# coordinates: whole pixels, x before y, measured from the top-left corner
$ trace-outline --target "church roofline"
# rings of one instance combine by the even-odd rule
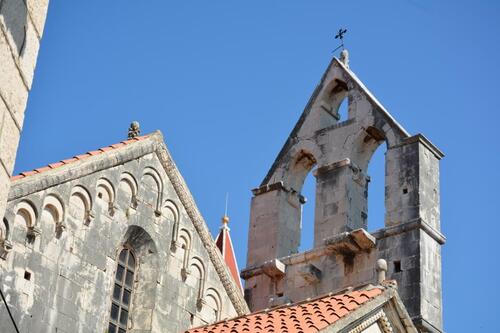
[[[343,64],[340,60],[335,57],[333,57],[323,74],[319,83],[315,88],[298,120],[280,151],[273,164],[266,175],[260,186],[266,185],[271,179],[271,178],[282,159],[286,154],[290,146],[292,146],[297,135],[310,112],[311,112],[313,104],[318,97],[322,89],[328,74],[334,66],[341,68],[343,72],[350,80],[354,84],[366,95],[368,100],[379,110],[389,123],[393,124],[396,129],[401,133],[403,137],[410,137],[410,134],[406,131],[402,125],[398,123],[395,119],[352,71]]]
[[[238,315],[243,315],[249,313],[248,307],[239,289],[213,240],[207,225],[196,204],[193,197],[169,152],[160,131],[156,131],[147,135],[127,140],[66,160],[51,164],[46,167],[36,169],[31,172],[23,172],[21,177],[14,176],[11,185],[8,201],[12,201],[59,184],[69,181],[125,163],[151,153],[155,153],[175,191],[185,209],[197,232],[231,301]]]

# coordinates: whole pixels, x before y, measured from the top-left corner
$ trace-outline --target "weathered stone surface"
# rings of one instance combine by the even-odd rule
[[[48,8],[49,0],[27,0],[26,2],[31,20],[32,20],[39,37],[41,38],[43,34],[44,27]]]
[[[4,114],[4,120],[1,128],[0,129],[1,134],[0,137],[0,147],[3,147],[0,150],[0,159],[4,166],[8,171],[13,170],[18,145],[19,141],[20,133],[19,129],[12,118],[10,112],[6,111]],[[0,100],[0,104],[4,104],[1,102]]]
[[[9,46],[3,32],[0,36],[0,62],[3,66],[0,66],[0,95],[13,115],[18,125],[22,126],[24,118],[24,112],[28,95],[28,91],[23,81],[18,68],[16,65]]]
[[[223,264],[222,257],[210,255],[206,244],[189,215],[189,211],[171,180],[176,170],[165,170],[167,166],[158,157],[158,150],[164,149],[159,134],[153,134],[148,139],[123,148],[15,182],[12,187],[12,196],[5,213],[14,247],[4,260],[0,259],[0,275],[11,277],[2,279],[2,289],[8,293],[10,305],[21,327],[34,327],[36,318],[39,332],[58,331],[73,332],[77,331],[104,332],[109,322],[118,256],[123,248],[132,249],[136,262],[128,327],[135,332],[161,332],[172,329],[180,330],[245,313],[242,293],[228,295],[228,286],[235,284],[229,272],[215,269]],[[27,241],[28,226],[38,227],[41,233],[31,242]],[[0,331],[8,330],[9,320],[0,323]],[[24,278],[27,270],[32,275],[29,282]],[[60,233],[56,226],[61,223],[66,226]],[[171,247],[175,237],[178,247]],[[161,196],[159,208],[155,204]],[[155,181],[149,182],[148,177],[154,177]],[[190,274],[182,275],[183,268]]]
[[[351,286],[377,282],[374,268],[378,259],[385,259],[388,265],[387,278],[396,280],[403,301],[415,324],[424,322],[442,330],[440,247],[445,241],[439,230],[439,159],[444,155],[422,135],[410,136],[394,119],[356,77],[338,60],[334,59],[328,68],[296,125],[265,178],[253,194],[250,218],[249,245],[247,267],[241,274],[245,281],[246,297],[252,310],[259,310],[268,306],[269,297],[299,301]],[[385,227],[371,235],[366,232],[368,220],[368,189],[370,178],[366,173],[373,152],[383,143],[387,144],[385,188]],[[301,212],[303,201],[299,200],[305,177],[315,167],[316,182],[314,249],[297,254],[300,241]],[[286,264],[286,274],[278,280],[265,276],[260,267],[276,258]],[[344,97],[348,99],[348,119],[339,119],[338,109]],[[283,292],[276,297],[278,285]]]
[[[39,41],[42,34],[49,0],[31,0],[27,1],[13,0],[2,0],[0,4],[0,113],[1,120],[10,120],[0,127],[1,154],[0,158],[6,173],[10,176],[12,172],[20,134],[24,119],[24,114],[28,96],[28,91],[31,87],[39,46]],[[3,182],[3,175],[0,187],[0,216],[3,216],[10,182]],[[14,122],[16,129],[12,126]]]

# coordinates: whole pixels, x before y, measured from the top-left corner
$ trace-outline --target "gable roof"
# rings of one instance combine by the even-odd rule
[[[220,251],[224,260],[241,292],[243,293],[243,289],[239,273],[239,270],[230,235],[230,230],[227,224],[229,222],[229,218],[225,215],[222,220],[222,226],[220,227],[220,231],[216,238],[215,242],[217,247]]]
[[[163,137],[160,130],[144,136],[128,140],[77,156],[73,158],[50,164],[46,167],[38,168],[32,171],[24,172],[12,178],[8,201],[11,201],[65,182],[80,178],[89,174],[107,169],[133,160],[150,153],[155,153],[186,212],[193,224],[204,246],[226,292],[238,315],[249,313],[248,307],[239,288],[234,280],[219,251],[216,247],[206,223],[194,201],[194,199],[170,154],[164,142]]]
[[[368,89],[351,70],[344,65],[345,64],[334,56],[322,76],[319,83],[315,88],[298,120],[280,151],[277,157],[260,185],[263,186],[269,182],[282,159],[294,142],[298,134],[312,110],[313,105],[317,100],[323,88],[328,75],[334,68],[338,68],[344,76],[344,78],[348,80],[366,95],[367,99],[376,107],[387,120],[388,122],[393,124],[396,129],[400,132],[403,137],[410,137],[409,133],[399,124],[385,108]]]
[[[277,308],[254,313],[229,320],[219,322],[215,324],[189,330],[185,333],[224,333],[253,332],[257,333],[261,332],[304,333],[319,332],[351,313],[357,310],[360,306],[382,294],[384,290],[377,287],[369,290],[354,291],[347,293],[335,295],[330,294],[319,298]]]

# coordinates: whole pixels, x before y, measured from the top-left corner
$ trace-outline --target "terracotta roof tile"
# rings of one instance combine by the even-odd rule
[[[52,163],[48,165],[49,167],[53,169],[61,166],[65,164],[61,162],[54,162],[56,163]]]
[[[114,150],[129,144],[146,139],[150,135],[143,135],[145,136],[138,137],[105,147],[96,150],[90,151],[84,154],[78,155],[68,159],[62,160],[61,161],[49,164],[46,166],[38,168],[33,170],[22,172],[20,174],[12,176],[9,180],[14,181],[36,174],[42,173],[49,170],[57,168],[61,166],[75,162],[79,160],[83,160],[93,156],[102,154],[109,151]]]
[[[349,293],[337,295],[329,295],[299,303],[278,308],[255,313],[229,320],[222,321],[214,324],[189,330],[185,333],[207,333],[252,332],[256,333],[271,332],[304,333],[317,332],[327,327],[344,316],[354,311],[364,303],[383,293],[383,289],[375,288],[370,290],[353,291]]]

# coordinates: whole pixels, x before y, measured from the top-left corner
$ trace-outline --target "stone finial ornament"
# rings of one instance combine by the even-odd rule
[[[340,60],[348,69],[349,67],[349,54],[348,50],[344,49],[343,49],[340,54]]]
[[[386,260],[382,259],[378,259],[376,263],[377,279],[377,283],[380,284],[386,280],[387,264]]]
[[[141,131],[140,130],[140,126],[139,122],[135,121],[133,121],[130,125],[129,129],[128,130],[128,137],[129,139],[134,138],[139,136]]]

